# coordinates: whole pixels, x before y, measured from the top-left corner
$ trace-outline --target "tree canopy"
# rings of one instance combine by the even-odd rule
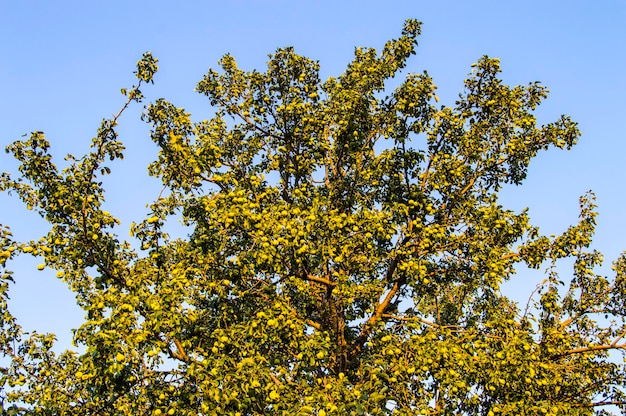
[[[19,162],[19,172],[1,174],[0,189],[13,194],[46,220],[50,230],[37,241],[16,241],[7,226],[0,227],[0,354],[0,405],[4,414],[299,415],[493,415],[502,414],[591,415],[624,405],[626,256],[615,261],[611,277],[600,275],[601,254],[590,248],[596,217],[593,193],[581,197],[579,222],[557,236],[543,236],[526,213],[509,210],[498,202],[503,185],[523,183],[530,162],[542,149],[572,147],[580,134],[576,124],[567,116],[540,126],[534,112],[548,92],[540,83],[509,87],[499,78],[500,60],[484,56],[475,63],[455,104],[439,106],[434,83],[428,73],[402,73],[415,51],[421,24],[408,19],[399,38],[387,42],[381,50],[358,48],[343,75],[321,81],[318,63],[286,47],[271,54],[265,72],[241,70],[229,54],[196,85],[213,109],[207,120],[196,121],[183,109],[161,98],[146,106],[143,115],[159,153],[147,172],[163,181],[164,190],[143,220],[131,225],[129,242],[115,215],[104,210],[104,180],[112,162],[123,157],[124,147],[116,131],[120,116],[143,97],[141,91],[157,72],[157,60],[147,53],[137,64],[137,85],[121,91],[127,99],[119,113],[102,123],[85,156],[67,156],[64,168],[57,169],[42,131],[6,147]],[[85,352],[53,352],[54,335],[24,333],[6,306],[13,275],[8,269],[11,259],[23,253],[44,258],[40,268],[55,269],[86,313],[84,323],[75,331],[75,341]],[[546,274],[543,284],[529,292],[528,305],[517,305],[500,288],[526,266]],[[178,218],[191,230],[187,238],[169,238],[165,223]],[[574,271],[564,276],[558,260],[571,258]]]

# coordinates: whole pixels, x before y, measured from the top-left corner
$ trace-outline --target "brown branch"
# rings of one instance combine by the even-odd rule
[[[510,253],[503,255],[500,259],[502,260],[506,260],[512,258],[518,258],[520,257],[519,253]]]
[[[583,353],[590,352],[607,350],[616,349],[622,349],[626,350],[626,343],[620,344],[615,343],[622,337],[620,335],[615,341],[610,344],[606,345],[600,345],[584,347],[574,349],[566,351],[556,355],[557,358],[565,357],[565,356]]]
[[[460,194],[462,195],[466,193],[474,184],[476,180],[476,177],[473,177],[465,187],[461,190]]]
[[[336,282],[331,281],[325,278],[315,276],[309,273],[305,278],[307,280],[323,284],[329,287],[334,287],[336,286]]]
[[[176,338],[174,338],[173,341],[177,349],[177,352],[173,352],[172,355],[175,358],[185,362],[189,361],[189,358],[183,347],[182,343]]]
[[[318,323],[308,319],[305,319],[305,322],[306,324],[311,326],[317,330],[319,330],[321,329],[321,325]]]
[[[402,277],[395,282],[381,303],[379,303],[374,312],[366,322],[361,331],[353,343],[349,355],[351,359],[360,352],[367,339],[371,333],[376,323],[380,320],[390,304],[393,298],[406,282],[406,277]],[[399,255],[393,258],[385,275],[385,282],[391,282],[396,269],[400,260]],[[405,236],[397,247],[399,248],[405,245],[411,240],[410,236]]]
[[[613,340],[612,345],[618,344],[616,343],[625,336],[626,336],[626,331],[625,331],[621,333],[618,337]]]
[[[374,313],[367,321],[356,339],[353,343],[350,353],[350,357],[353,357],[360,352],[367,339],[371,333],[375,325],[383,316],[385,311],[391,302],[392,299],[398,291],[404,282],[402,281],[396,281],[393,286],[387,294],[384,300],[377,307]]]
[[[573,407],[584,408],[605,406],[618,405],[616,406],[622,405],[626,405],[626,401],[614,400],[610,400],[606,401],[602,401],[589,403],[580,404],[572,404]]]
[[[281,384],[279,380],[271,373],[269,373],[269,376],[272,380],[277,386],[281,386]]]

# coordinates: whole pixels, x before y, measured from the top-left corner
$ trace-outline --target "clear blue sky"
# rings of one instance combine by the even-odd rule
[[[124,100],[118,89],[132,85],[134,64],[148,50],[161,60],[155,84],[144,90],[149,101],[162,96],[192,112],[195,119],[205,119],[210,113],[207,100],[193,92],[195,84],[224,53],[231,52],[244,69],[263,68],[267,58],[277,47],[293,45],[299,53],[320,61],[323,76],[340,74],[357,46],[381,47],[387,39],[398,36],[405,18],[415,18],[424,22],[418,53],[409,63],[408,72],[428,70],[436,82],[442,103],[452,105],[473,62],[485,54],[501,58],[504,80],[511,85],[539,80],[549,87],[551,95],[537,112],[541,121],[548,122],[566,113],[578,121],[584,137],[571,152],[548,151],[532,162],[528,179],[522,187],[505,189],[502,203],[516,210],[529,206],[532,220],[547,234],[561,232],[578,218],[578,197],[590,189],[597,193],[600,215],[595,247],[605,252],[608,263],[626,248],[626,183],[623,172],[626,161],[626,134],[622,125],[626,115],[626,3],[622,1],[405,1],[141,1],[62,1],[0,0],[0,144],[2,148],[30,131],[44,130],[60,162],[65,152],[80,154],[87,149],[101,119],[117,112]],[[83,313],[75,307],[71,293],[49,272],[36,272],[37,260],[25,258],[11,265],[18,281],[11,291],[11,307],[26,329],[57,332],[62,346],[69,345],[70,329],[79,326]],[[119,132],[128,149],[124,163],[114,165],[115,173],[106,181],[109,210],[124,221],[119,235],[126,237],[130,220],[140,220],[146,212],[144,205],[158,196],[159,184],[147,177],[145,167],[156,154],[145,125],[138,120],[142,108],[135,106],[123,116]],[[46,231],[44,223],[12,199],[0,194],[0,223],[11,226],[17,239],[37,238]],[[512,286],[516,293],[530,293],[538,277],[522,275]],[[15,165],[6,154],[0,153],[0,171],[15,169]]]

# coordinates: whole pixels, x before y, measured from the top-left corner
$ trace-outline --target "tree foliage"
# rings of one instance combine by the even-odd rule
[[[592,193],[581,197],[580,221],[559,236],[546,237],[530,224],[527,211],[516,213],[499,204],[498,193],[505,184],[522,184],[531,160],[541,150],[572,147],[580,132],[566,115],[550,124],[538,125],[534,112],[548,92],[540,83],[510,87],[501,82],[499,60],[483,56],[473,67],[454,106],[438,106],[433,81],[427,73],[405,75],[392,92],[385,84],[402,70],[417,46],[420,23],[408,20],[399,38],[386,43],[382,50],[358,48],[343,75],[321,82],[318,63],[285,48],[270,56],[266,72],[245,72],[229,54],[196,85],[215,110],[209,120],[192,121],[190,114],[162,98],[148,105],[143,113],[160,154],[147,170],[165,185],[146,218],[130,228],[136,244],[120,238],[118,220],[104,209],[103,179],[112,161],[122,158],[124,147],[116,132],[117,120],[130,103],[142,101],[141,85],[152,81],[158,62],[147,53],[137,65],[138,85],[122,91],[128,100],[118,115],[103,121],[85,156],[68,156],[65,169],[56,169],[44,134],[38,131],[6,148],[20,162],[19,173],[1,175],[0,189],[13,193],[48,222],[50,229],[39,241],[15,242],[7,226],[0,229],[0,267],[22,252],[37,256],[65,282],[87,315],[74,340],[85,352],[53,353],[54,335],[24,334],[6,306],[12,274],[4,268],[0,289],[1,349],[6,364],[0,375],[0,400],[4,414],[227,414],[482,415],[509,414],[589,415],[623,403],[625,330],[626,257],[616,260],[612,278],[595,273],[603,257],[589,248],[596,218]],[[545,281],[530,295],[529,305],[517,305],[499,289],[521,266],[545,270]],[[179,215],[191,231],[186,239],[173,239],[163,230],[167,221]],[[560,277],[557,260],[573,259],[573,275]]]

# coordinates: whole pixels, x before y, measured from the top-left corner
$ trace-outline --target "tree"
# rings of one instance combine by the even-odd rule
[[[107,162],[122,158],[124,148],[115,131],[119,117],[133,101],[142,101],[141,86],[152,81],[158,62],[148,53],[137,63],[138,86],[122,91],[128,100],[118,114],[102,123],[87,155],[67,158],[67,167],[58,171],[41,131],[6,148],[20,163],[19,174],[2,174],[0,189],[13,193],[47,220],[51,229],[38,241],[17,242],[5,226],[0,233],[0,265],[22,253],[41,256],[73,292],[87,316],[74,338],[86,353],[53,353],[54,335],[24,334],[6,307],[11,273],[3,271],[1,347],[7,366],[2,368],[0,397],[4,414],[303,414],[407,414],[476,415],[517,414],[586,415],[626,403],[623,390],[625,335],[626,257],[617,259],[612,278],[594,272],[603,257],[590,247],[596,216],[592,193],[582,197],[580,221],[558,237],[545,237],[531,224],[526,211],[516,213],[499,205],[498,194],[504,184],[522,184],[530,161],[541,150],[572,147],[580,132],[567,116],[539,127],[533,114],[548,92],[539,82],[509,88],[499,78],[499,60],[483,56],[474,66],[454,107],[437,106],[434,83],[427,73],[406,75],[398,87],[386,95],[385,82],[397,76],[415,50],[421,24],[409,19],[398,39],[387,42],[381,52],[359,48],[343,75],[321,82],[317,63],[285,47],[270,56],[266,72],[244,72],[228,54],[196,86],[216,110],[211,119],[193,122],[189,113],[160,98],[146,107],[144,115],[160,153],[148,172],[164,181],[164,193],[150,205],[150,215],[130,229],[141,248],[119,238],[116,218],[104,209],[102,177],[110,172]],[[506,297],[499,288],[520,266],[546,270],[546,278],[523,307]],[[185,239],[169,239],[163,225],[179,214],[192,231]],[[560,277],[557,260],[574,259],[572,277]]]

